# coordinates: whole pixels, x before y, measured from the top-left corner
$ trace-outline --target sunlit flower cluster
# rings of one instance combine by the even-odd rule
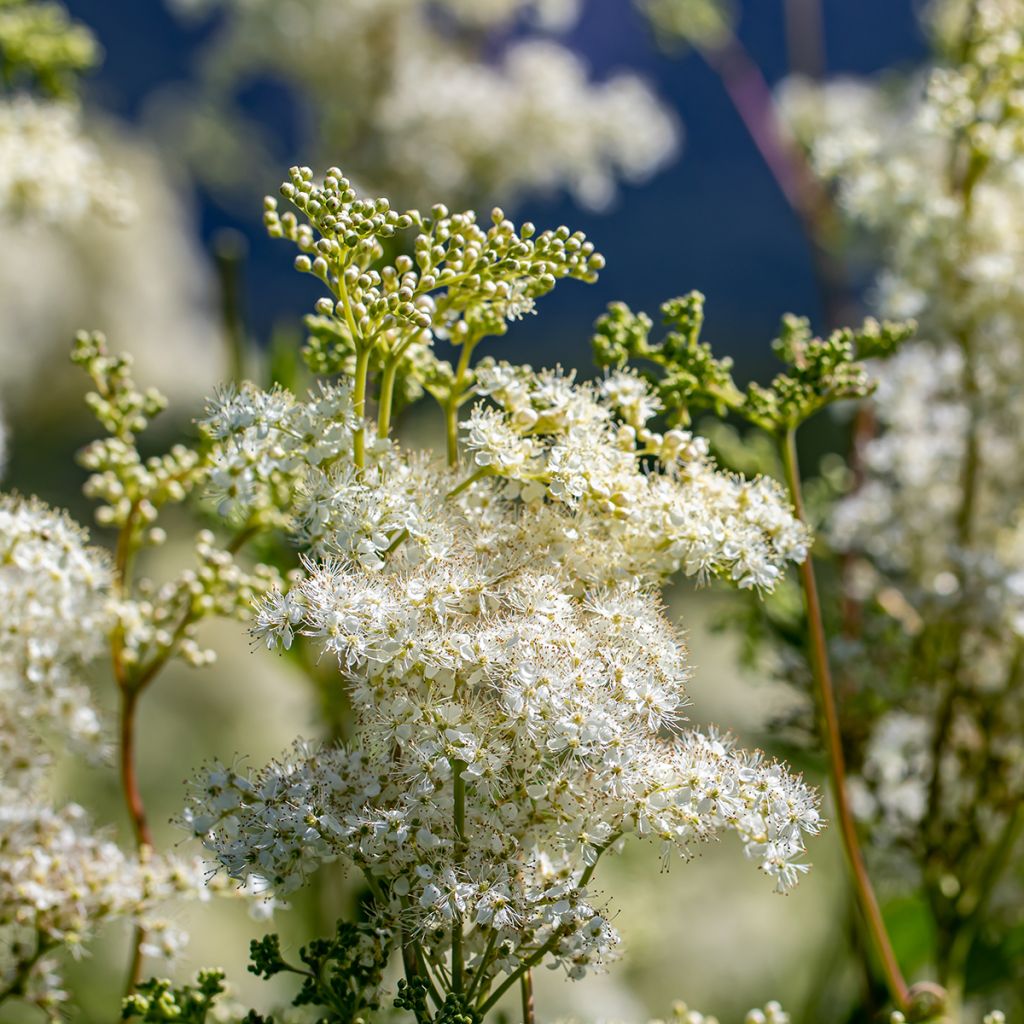
[[[659,581],[676,570],[722,575],[741,586],[771,588],[785,563],[805,556],[807,537],[776,488],[717,472],[699,441],[686,432],[655,433],[646,425],[657,405],[640,379],[623,373],[591,387],[561,375],[486,363],[476,372],[481,403],[462,424],[468,465],[462,470],[384,442],[370,448],[363,468],[352,464],[353,413],[348,393],[318,391],[303,403],[280,391],[226,393],[212,409],[205,429],[238,439],[238,456],[259,486],[304,467],[293,527],[312,553],[301,579],[261,603],[254,632],[271,646],[313,642],[336,660],[355,715],[355,740],[343,749],[296,748],[252,776],[217,765],[197,783],[187,820],[230,874],[285,893],[301,885],[321,863],[341,857],[366,873],[381,926],[416,936],[436,960],[452,954],[452,924],[465,922],[467,969],[484,987],[540,958],[578,978],[608,960],[618,941],[605,904],[586,884],[600,855],[631,833],[660,843],[665,854],[692,855],[699,844],[725,831],[737,832],[749,856],[784,892],[804,873],[803,838],[821,827],[815,794],[763,755],[739,752],[725,736],[683,729],[688,660],[656,596]]]
[[[5,803],[0,818],[0,986],[20,985],[22,997],[57,1018],[68,993],[61,989],[57,952],[81,957],[100,925],[120,917],[145,923],[147,935],[146,955],[167,959],[178,956],[186,937],[159,913],[171,899],[196,895],[204,886],[201,865],[154,857],[142,862],[125,854],[112,838],[93,831],[85,811],[74,803],[56,810],[39,803],[16,802]]]

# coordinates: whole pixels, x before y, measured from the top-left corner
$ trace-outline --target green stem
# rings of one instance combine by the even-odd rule
[[[401,930],[400,938],[403,969],[407,982],[411,983],[413,979],[418,977],[423,979],[427,986],[428,993],[433,1000],[437,1008],[442,1007],[443,1001],[426,967],[420,944],[414,939],[410,938],[404,926]],[[402,905],[403,911],[408,909],[408,900],[402,896]]]
[[[457,466],[459,459],[458,436],[458,412],[466,398],[463,390],[466,377],[468,373],[472,354],[479,339],[471,340],[466,339],[462,345],[454,379],[448,399],[443,405],[446,424],[447,457],[449,466]]]
[[[7,986],[0,990],[0,1005],[10,998],[17,998],[24,995],[33,969],[42,957],[53,948],[53,943],[45,941],[42,933],[37,931],[35,935],[35,943],[33,949],[26,955],[17,959],[14,970],[14,976]]]
[[[245,379],[247,366],[247,339],[243,306],[243,273],[247,244],[244,236],[232,229],[224,229],[215,237],[213,247],[220,288],[222,327],[227,350],[229,375],[231,380],[238,383]]]
[[[387,903],[384,893],[379,882],[369,869],[364,867],[362,870],[365,880],[373,895],[380,902],[382,911]]]
[[[556,932],[518,968],[510,974],[492,994],[477,1007],[481,1015],[486,1014],[508,989],[526,973],[539,964],[555,945],[559,937]],[[578,888],[583,888],[588,884],[594,873],[601,857],[623,834],[618,831],[596,850],[596,855],[592,863],[585,868],[578,883]]]
[[[512,986],[528,971],[539,964],[543,959],[556,945],[559,937],[558,933],[555,933],[540,947],[531,954],[523,964],[509,975],[477,1009],[481,1016],[485,1015]]]
[[[465,822],[466,788],[462,773],[467,766],[462,760],[456,760],[452,762],[453,776],[455,851],[455,860],[457,865],[462,863],[466,853]],[[454,993],[463,994],[465,985],[464,978],[463,924],[460,914],[456,911],[452,926],[452,985]]]
[[[353,409],[358,424],[353,436],[353,459],[357,468],[362,469],[365,465],[365,417],[367,380],[369,367],[370,347],[360,345],[357,349],[353,396]]]
[[[378,401],[378,427],[377,436],[381,439],[387,438],[389,434],[394,396],[394,388],[399,362],[397,358],[392,357],[387,362],[381,376],[380,391]]]
[[[458,436],[458,405],[450,399],[444,406],[446,429],[446,447],[447,459],[449,466],[457,466],[459,459]]]
[[[908,1003],[908,988],[902,974],[874,891],[866,868],[846,790],[846,767],[822,613],[812,556],[810,552],[799,568],[808,627],[809,662],[816,685],[822,717],[823,732],[830,765],[829,775],[844,847],[851,871],[859,904],[880,960],[890,994],[899,1009],[906,1010]],[[789,428],[780,439],[780,451],[791,502],[798,518],[806,523],[794,430]]]
[[[468,1002],[476,997],[478,992],[483,988],[490,963],[497,940],[498,930],[492,927],[488,938],[481,956],[479,967],[475,976],[470,982],[466,990],[465,996]]]

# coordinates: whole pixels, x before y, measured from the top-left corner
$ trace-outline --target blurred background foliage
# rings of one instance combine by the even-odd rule
[[[80,398],[85,386],[66,361],[75,328],[107,330],[113,348],[134,352],[140,381],[159,384],[173,402],[154,430],[153,444],[191,430],[203,396],[230,371],[233,339],[243,338],[251,368],[272,341],[282,353],[301,341],[301,318],[319,289],[290,270],[288,254],[263,236],[259,194],[275,190],[285,167],[322,150],[317,119],[281,79],[258,67],[237,94],[238,106],[270,142],[265,162],[243,167],[238,186],[204,175],[185,142],[180,115],[202,104],[203,62],[227,15],[222,11],[184,20],[158,0],[67,0],[70,13],[93,28],[103,49],[103,62],[84,82],[84,101],[92,137],[131,180],[137,215],[127,227],[92,226],[87,233],[11,222],[0,227],[0,397],[12,436],[6,488],[39,495],[87,523],[91,517],[72,454],[95,433]],[[586,231],[609,261],[597,286],[561,288],[489,351],[515,360],[571,366],[590,374],[589,325],[613,298],[653,311],[664,297],[699,287],[708,297],[708,337],[736,358],[738,380],[763,374],[773,364],[768,342],[787,309],[807,314],[819,330],[827,326],[800,221],[781,194],[712,70],[692,52],[665,53],[628,0],[585,0],[580,19],[554,36],[583,59],[599,81],[623,69],[641,74],[682,126],[683,145],[649,182],[623,185],[609,207],[589,210],[563,192],[525,196],[514,212],[543,226],[563,222]],[[714,849],[653,885],[660,868],[653,851],[635,851],[609,864],[603,883],[614,890],[627,956],[614,973],[570,987],[554,976],[539,979],[545,1015],[624,1019],[664,1013],[676,997],[733,1020],[769,997],[782,1000],[797,1021],[843,1021],[864,985],[850,950],[850,911],[835,833],[814,845],[815,870],[778,913],[777,899],[750,871],[740,871],[738,849]],[[234,623],[207,627],[219,663],[195,672],[175,666],[142,706],[141,777],[160,845],[184,841],[169,820],[181,810],[184,776],[203,760],[247,750],[256,764],[280,751],[297,732],[315,736],[322,728],[318,697],[292,662],[249,650],[248,638]],[[740,665],[740,640],[715,634],[719,597],[681,587],[673,597],[697,669],[691,690],[696,720],[726,724],[748,743],[773,746],[772,724],[785,717],[788,691]],[[912,63],[925,52],[911,0],[823,0],[824,46],[829,73],[868,73]],[[244,973],[248,939],[267,929],[227,903],[212,915],[190,906],[192,940],[180,969],[182,978],[203,964],[221,964],[241,990],[266,1003],[267,987]],[[127,934],[111,928],[89,958],[71,967],[69,978],[81,1020],[108,1020],[112,992],[121,988]],[[738,5],[741,38],[773,84],[791,68],[783,0],[746,0]],[[285,942],[324,931],[348,896],[343,882],[324,876],[318,897],[278,915]],[[67,792],[128,833],[113,773],[74,764],[64,774]],[[886,893],[894,933],[908,969],[927,951],[924,917],[911,901]],[[441,436],[433,418],[414,418],[402,429],[420,436]],[[819,454],[839,443],[840,430],[819,419]],[[524,29],[512,24],[490,42],[492,60]],[[96,692],[113,707],[110,683],[99,677]],[[152,557],[174,561],[173,546]],[[11,1005],[2,1019],[21,1020]],[[347,168],[344,151],[331,158]]]

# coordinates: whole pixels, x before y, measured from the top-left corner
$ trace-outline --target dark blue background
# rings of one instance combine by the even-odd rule
[[[678,112],[685,127],[685,144],[678,160],[648,185],[625,189],[613,210],[599,215],[577,209],[567,200],[534,201],[516,211],[543,226],[564,222],[588,232],[609,261],[600,283],[592,288],[566,282],[542,303],[541,315],[516,326],[500,348],[512,358],[588,366],[588,326],[609,300],[618,298],[652,312],[664,298],[698,287],[708,295],[708,334],[720,348],[738,354],[741,373],[763,371],[768,362],[767,345],[784,310],[806,313],[821,327],[821,313],[806,246],[798,224],[752,144],[714,73],[693,53],[670,58],[657,51],[644,24],[627,0],[589,0],[580,23],[566,36],[566,42],[586,56],[598,78],[625,67],[641,71]],[[210,25],[186,26],[175,20],[159,0],[67,0],[71,11],[95,29],[106,51],[105,63],[88,84],[92,101],[130,121],[140,120],[153,91],[191,78]],[[823,0],[828,74],[867,73],[920,59],[925,45],[910,0]],[[212,196],[197,188],[197,206],[205,244],[222,227],[238,228],[252,244],[247,272],[247,311],[252,329],[264,338],[272,325],[306,312],[318,292],[316,283],[290,272],[291,254],[263,236],[257,207],[248,218],[222,208]],[[772,84],[787,71],[782,0],[748,0],[742,4],[741,38]],[[295,120],[290,99],[270,83],[252,90],[248,104],[282,141],[282,173],[290,162],[309,162],[309,153],[294,152]]]

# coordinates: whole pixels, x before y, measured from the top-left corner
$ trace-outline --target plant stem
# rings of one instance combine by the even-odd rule
[[[452,762],[453,776],[455,848],[455,862],[460,865],[464,858],[466,849],[465,836],[465,804],[466,800],[465,783],[461,775],[467,764],[459,759]],[[464,988],[463,922],[460,914],[456,911],[452,925],[452,985],[454,993],[463,994]]]
[[[877,899],[867,872],[846,790],[846,767],[823,620],[812,555],[808,556],[799,568],[808,626],[809,663],[816,683],[830,768],[830,780],[842,837],[860,907],[881,963],[890,994],[899,1009],[906,1010],[908,1002],[908,990],[892,946]],[[780,450],[791,501],[798,518],[806,523],[794,430],[789,428],[780,439]]]
[[[411,983],[414,978],[419,977],[423,978],[427,986],[428,993],[438,1009],[442,1006],[443,1001],[428,971],[425,967],[425,963],[419,943],[414,939],[409,937],[406,927],[402,925],[400,938],[403,969],[407,982]],[[406,897],[401,898],[403,912],[408,909],[408,902]]]
[[[474,999],[485,983],[486,976],[497,940],[497,929],[492,927],[480,959],[480,964],[476,974],[468,986],[465,995],[467,1000]]]
[[[448,399],[443,405],[446,425],[446,436],[447,458],[449,466],[456,466],[459,460],[458,437],[458,412],[466,397],[463,392],[464,382],[469,370],[471,357],[478,340],[467,339],[462,345],[454,379]]]
[[[527,972],[541,962],[557,943],[559,936],[556,932],[544,944],[532,953],[522,965],[510,974],[478,1008],[478,1012],[483,1016],[493,1007],[509,988],[513,985]]]
[[[223,229],[214,237],[213,248],[220,289],[222,327],[227,351],[229,378],[237,383],[245,379],[247,367],[247,340],[242,297],[244,288],[243,273],[247,244],[245,237],[233,229]]]
[[[137,851],[141,858],[153,848],[153,838],[149,825],[135,767],[135,732],[137,705],[140,689],[130,685],[121,685],[120,690],[121,699],[119,760],[122,788],[132,825]],[[129,963],[124,994],[130,996],[141,980],[143,965],[142,947],[147,934],[141,924],[136,924],[133,930]]]
[[[517,980],[542,961],[544,957],[557,943],[559,936],[557,931],[519,967],[508,976],[496,990],[477,1007],[481,1015],[485,1014]],[[594,873],[601,857],[623,834],[617,831],[604,844],[596,848],[595,858],[585,869],[581,875],[577,888],[583,888],[588,884]]]
[[[141,851],[145,848],[153,848],[153,838],[148,822],[144,804],[139,786],[135,763],[135,727],[139,690],[133,686],[121,687],[120,740],[119,761],[121,782],[137,848]]]
[[[0,990],[0,1006],[9,998],[14,998],[23,996],[33,969],[42,957],[52,948],[52,944],[45,941],[42,934],[37,931],[35,935],[34,946],[26,955],[17,958],[14,967],[14,976],[7,986]]]
[[[365,345],[359,345],[357,349],[356,364],[354,377],[353,406],[354,414],[357,420],[357,427],[353,436],[353,459],[357,468],[362,469],[365,465],[365,416],[367,381],[371,348]]]
[[[446,448],[448,466],[456,466],[459,460],[458,437],[458,407],[456,403],[450,400],[444,407],[446,427]]]
[[[399,363],[398,359],[392,357],[386,364],[381,376],[380,391],[378,401],[378,438],[385,439],[389,436],[394,393],[395,380]]]
[[[534,992],[532,970],[527,970],[520,980],[522,1000],[523,1024],[536,1024]]]
[[[136,849],[140,857],[153,848],[153,839],[149,826],[135,765],[135,735],[138,697],[141,691],[131,678],[124,660],[124,637],[119,625],[111,636],[111,655],[113,672],[119,695],[119,772],[122,791],[131,823]],[[118,595],[123,598],[129,594],[131,567],[135,551],[135,518],[137,506],[133,505],[119,534],[115,558],[115,585]],[[131,995],[141,979],[145,933],[140,925],[135,925],[131,941],[131,950],[124,994]]]

